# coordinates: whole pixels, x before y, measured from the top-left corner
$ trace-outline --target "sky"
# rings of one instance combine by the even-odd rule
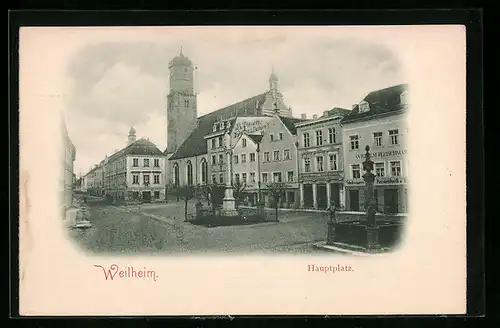
[[[286,105],[291,107],[295,118],[305,112],[309,117],[335,107],[350,108],[361,100],[371,91],[406,82],[395,48],[387,44],[387,35],[372,28],[368,34],[365,28],[292,28],[252,27],[131,28],[112,28],[48,29],[39,39],[45,37],[45,43],[57,42],[56,50],[49,47],[40,52],[38,60],[46,59],[46,70],[50,70],[59,87],[46,91],[60,93],[68,131],[76,150],[75,174],[84,174],[104,157],[125,146],[130,125],[134,125],[138,137],[150,138],[163,152],[166,146],[166,98],[169,88],[168,62],[181,51],[196,64],[195,84],[198,100],[198,116],[202,115],[266,91],[268,87],[268,78],[273,68],[279,79],[279,87]]]

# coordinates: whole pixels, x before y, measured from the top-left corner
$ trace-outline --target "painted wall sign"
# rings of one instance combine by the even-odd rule
[[[396,184],[403,184],[407,183],[407,178],[403,177],[376,177],[375,184],[375,185]],[[344,181],[346,185],[360,186],[364,186],[365,184],[364,180],[362,179],[348,179]]]
[[[395,151],[376,152],[371,153],[371,158],[376,158],[392,156],[402,156],[407,154],[407,150],[393,150]],[[361,154],[357,154],[356,156],[356,159],[364,159],[365,157],[365,153]]]
[[[299,180],[300,182],[307,181],[315,181],[336,180],[341,180],[341,178],[338,172],[332,171],[334,172],[313,173],[300,173],[299,176]]]
[[[265,130],[269,124],[270,123],[262,120],[253,120],[251,121],[245,121],[237,122],[234,127],[233,130],[233,136],[235,139],[240,137],[240,136],[244,131],[247,133],[254,133],[263,130]]]

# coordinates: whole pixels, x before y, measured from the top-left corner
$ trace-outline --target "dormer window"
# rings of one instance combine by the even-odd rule
[[[402,105],[407,105],[407,93],[406,91],[402,93],[400,97],[401,106]]]
[[[365,101],[362,101],[359,105],[359,113],[363,113],[368,111],[370,110],[369,103]]]
[[[213,132],[216,132],[217,130],[217,124],[214,124],[213,127]]]

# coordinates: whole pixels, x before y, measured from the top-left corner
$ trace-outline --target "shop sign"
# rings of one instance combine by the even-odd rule
[[[402,184],[407,183],[407,179],[404,177],[377,177],[376,179],[376,183],[379,184]]]
[[[402,156],[407,154],[407,150],[392,150],[394,151],[390,151],[376,152],[370,153],[372,159],[375,158],[387,157],[391,156],[393,157]],[[364,159],[365,157],[365,153],[361,154],[357,154],[356,156],[356,159]]]
[[[341,180],[339,173],[340,172],[333,172],[313,173],[300,173],[299,176],[299,181],[316,181],[337,180]]]

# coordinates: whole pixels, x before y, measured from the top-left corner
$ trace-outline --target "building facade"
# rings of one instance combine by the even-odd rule
[[[243,202],[253,206],[258,204],[259,194],[260,187],[259,189],[260,159],[259,152],[262,139],[262,135],[258,134],[248,134],[243,132],[235,142],[232,153],[233,158],[232,169],[234,176],[234,180],[244,186],[244,191],[246,196]],[[217,177],[216,173],[212,174],[214,181],[216,181]]]
[[[165,200],[165,156],[157,147],[157,146],[148,140],[143,138],[136,140],[135,129],[132,127],[129,132],[128,141],[128,145],[123,149],[106,158],[103,166],[104,178],[104,194],[112,196],[114,199],[129,202],[137,201],[148,202],[159,202]]]
[[[62,119],[62,130],[63,134],[62,136],[63,140],[62,155],[63,169],[61,183],[61,197],[63,206],[71,206],[73,202],[74,162],[76,158],[76,149],[71,140],[68,133],[65,122],[64,117]]]
[[[343,206],[345,202],[344,196],[343,177],[343,150],[342,146],[343,138],[340,123],[341,119],[351,111],[339,108],[335,108],[324,112],[320,118],[316,117],[308,121],[296,124],[298,141],[298,163],[300,198],[300,208],[323,209],[327,209],[332,201],[339,207]]]
[[[371,159],[374,163],[374,173],[376,177],[374,188],[375,198],[378,212],[389,213],[404,213],[408,211],[408,161],[407,138],[408,129],[406,115],[408,106],[406,101],[408,87],[405,83],[388,88],[371,92],[358,104],[352,109],[352,114],[344,117],[342,121],[343,138],[344,168],[345,172],[346,206],[347,210],[356,211],[365,211],[364,182],[362,177],[364,173],[362,164],[365,158],[365,147],[370,146]]]

